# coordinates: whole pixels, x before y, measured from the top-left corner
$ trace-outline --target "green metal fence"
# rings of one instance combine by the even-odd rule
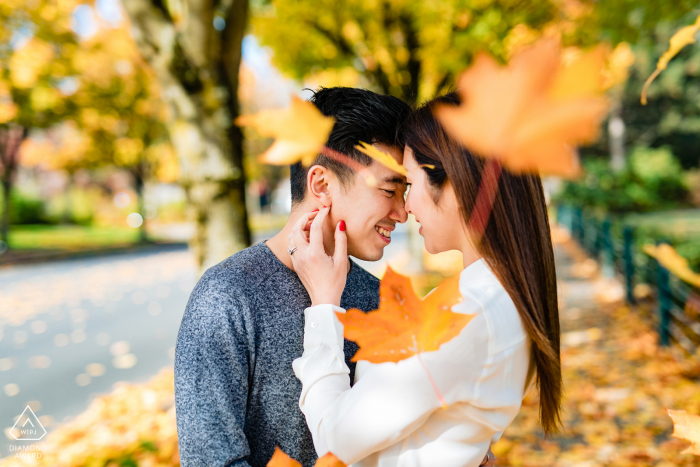
[[[602,274],[608,276],[619,275],[624,283],[626,301],[631,305],[635,305],[652,311],[651,316],[658,330],[660,345],[667,346],[674,342],[692,354],[700,347],[700,291],[690,286],[671,273],[654,259],[645,254],[635,245],[634,229],[611,217],[601,219],[593,214],[574,206],[558,206],[556,213],[558,223],[569,230],[573,239],[577,241],[589,254],[601,264]],[[657,243],[664,243],[663,238]],[[642,293],[646,287],[647,293]]]

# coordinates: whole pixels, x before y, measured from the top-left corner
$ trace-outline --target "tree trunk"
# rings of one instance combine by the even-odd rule
[[[2,217],[0,220],[0,241],[4,242],[5,248],[10,249],[9,237],[11,202],[10,198],[14,179],[18,164],[19,149],[23,140],[27,136],[28,130],[18,125],[11,124],[0,127],[0,167],[3,170],[1,175],[3,192],[3,202]]]
[[[139,229],[139,243],[145,243],[148,241],[146,228],[146,224],[144,196],[144,181],[142,169],[139,165],[132,174],[134,178],[135,191],[137,195],[137,211],[142,217],[142,223]]]
[[[190,245],[196,256],[201,272],[251,244],[245,203],[245,177],[242,161],[242,133],[232,124],[238,113],[238,72],[241,56],[241,43],[247,22],[248,6],[247,0],[234,0],[218,4],[210,0],[184,0],[180,2],[162,2],[158,0],[125,0],[124,5],[132,21],[135,38],[145,58],[153,68],[161,85],[164,99],[170,106],[170,117],[167,125],[180,167],[180,182],[186,191],[189,202],[190,216],[196,226]],[[220,32],[212,26],[216,13],[227,23]]]

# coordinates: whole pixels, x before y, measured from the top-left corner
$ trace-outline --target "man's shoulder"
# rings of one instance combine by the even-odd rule
[[[244,249],[232,255],[215,265],[206,270],[200,281],[205,280],[208,282],[220,282],[236,289],[245,288],[254,288],[280,269],[279,261],[274,256],[274,255],[265,244],[262,242]]]

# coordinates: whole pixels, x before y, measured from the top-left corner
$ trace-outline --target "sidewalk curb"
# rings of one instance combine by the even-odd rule
[[[42,263],[65,260],[89,258],[103,256],[110,256],[129,253],[155,251],[175,251],[188,248],[187,242],[147,242],[149,243],[137,244],[107,248],[94,248],[70,251],[33,251],[21,250],[16,252],[12,250],[0,256],[0,269],[7,267],[23,264],[31,264]]]

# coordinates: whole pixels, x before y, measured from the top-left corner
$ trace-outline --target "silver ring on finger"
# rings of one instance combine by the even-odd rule
[[[294,254],[293,253],[297,250],[297,247],[293,247],[289,249],[288,248],[287,252],[290,256]]]
[[[491,460],[491,456],[489,452],[487,452],[486,455],[486,462],[479,465],[482,466],[488,465],[488,462],[489,464]]]

